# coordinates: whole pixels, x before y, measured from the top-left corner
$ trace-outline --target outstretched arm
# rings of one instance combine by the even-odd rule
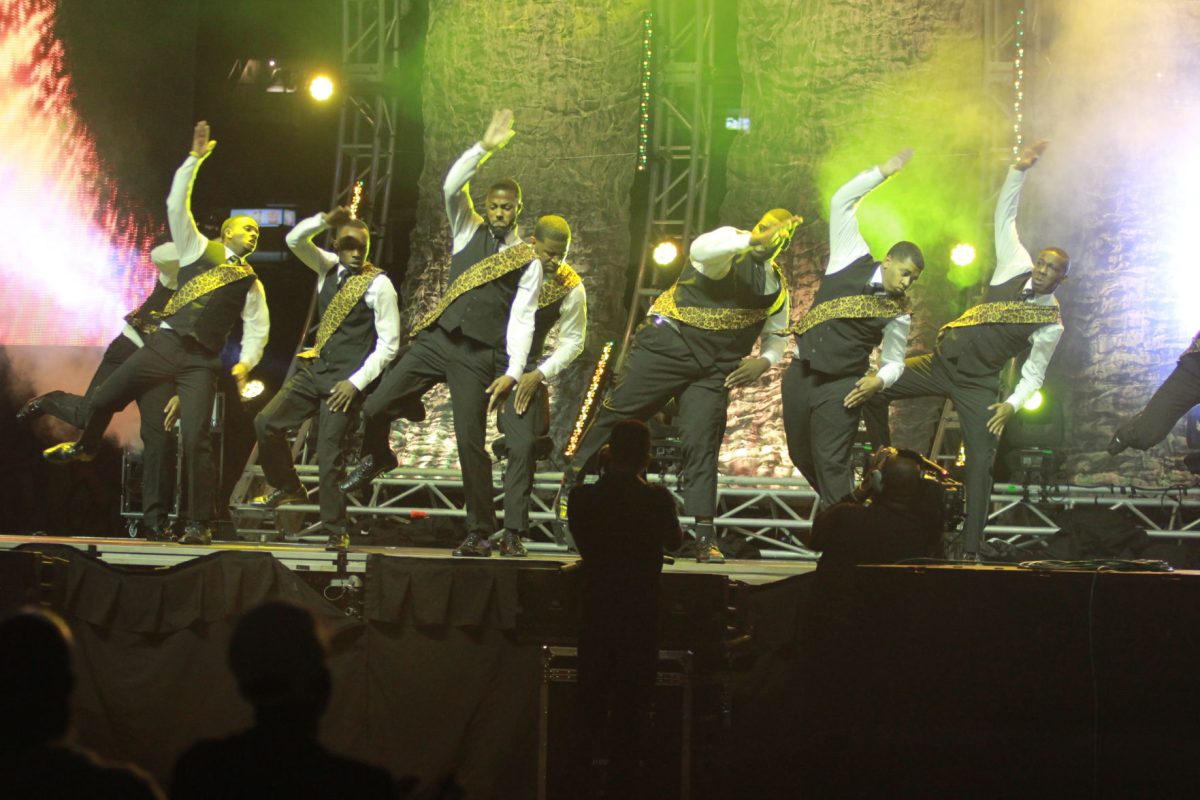
[[[455,252],[462,248],[479,225],[483,223],[483,219],[475,210],[469,191],[469,183],[480,166],[496,151],[504,147],[515,134],[512,127],[513,115],[511,110],[503,109],[496,111],[482,139],[462,154],[449,171],[444,182],[443,189],[447,215],[450,223]]]
[[[535,368],[524,373],[518,380],[515,397],[515,408],[518,414],[524,414],[541,384],[550,380],[573,362],[584,349],[586,334],[586,293],[582,283],[572,289],[563,300],[558,326],[558,341],[554,351]]]
[[[199,121],[194,128],[191,149],[188,156],[176,172],[167,198],[167,218],[172,240],[176,246],[180,265],[192,264],[203,254],[209,240],[200,233],[191,211],[190,202],[195,177],[201,162],[206,159],[216,146],[216,140],[210,138],[210,128],[207,122]]]
[[[993,285],[1003,283],[1024,272],[1031,271],[1033,263],[1032,258],[1020,240],[1016,225],[1020,196],[1027,170],[1035,164],[1048,145],[1048,140],[1040,140],[1023,151],[1007,174],[998,198],[994,221],[995,227],[996,266],[991,281]]]
[[[233,367],[231,372],[237,381],[239,390],[243,389],[248,372],[261,360],[269,332],[269,313],[262,283],[256,278],[246,295],[241,316],[243,321],[243,329],[239,360]]]
[[[857,205],[864,196],[902,168],[911,159],[913,152],[911,148],[906,148],[878,166],[867,170],[854,177],[840,188],[831,199],[830,218],[830,259],[825,273],[835,273],[870,252],[869,247],[860,232],[856,215]]]
[[[506,332],[506,342],[508,365],[506,373],[492,382],[486,390],[491,397],[487,410],[489,414],[504,401],[509,391],[516,385],[524,370],[533,338],[535,318],[542,280],[542,266],[540,260],[535,259],[524,270],[511,306]]]

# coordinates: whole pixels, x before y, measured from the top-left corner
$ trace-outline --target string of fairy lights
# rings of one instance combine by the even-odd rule
[[[654,30],[653,21],[654,11],[646,11],[643,16],[643,33],[640,77],[639,116],[639,138],[637,152],[637,171],[642,172],[648,168],[649,154],[651,89]]]
[[[587,391],[584,397],[582,405],[563,456],[568,459],[573,455],[578,445],[590,416],[591,409],[600,388],[614,344],[610,339],[604,346]]]
[[[1023,142],[1023,134],[1022,129],[1024,88],[1025,24],[1025,8],[1021,6],[1018,10],[1015,25],[1015,47],[1013,93],[1013,102],[1014,120],[1013,124],[1014,138],[1013,152],[1014,156],[1019,155]]]
[[[352,219],[358,219],[358,212],[362,198],[364,186],[364,181],[360,180],[355,183],[353,190],[352,199],[350,205],[350,215]]]

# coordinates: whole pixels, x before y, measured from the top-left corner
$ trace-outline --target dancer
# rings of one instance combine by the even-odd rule
[[[1154,393],[1145,408],[1118,428],[1106,449],[1112,455],[1117,455],[1129,447],[1145,451],[1163,440],[1179,420],[1194,406],[1200,403],[1200,333],[1198,333],[1189,346],[1179,358],[1176,367]]]
[[[586,331],[586,293],[579,274],[564,262],[555,271],[544,276],[536,314],[531,356],[541,356],[549,331],[558,324],[558,345],[536,368],[523,374],[500,415],[499,426],[505,437],[507,460],[504,477],[504,530],[499,549],[501,556],[523,557],[527,553],[520,536],[528,531],[531,492],[536,464],[535,450],[537,438],[545,432],[549,423],[548,383],[571,363],[584,350]]]
[[[830,258],[809,311],[787,330],[795,335],[795,354],[782,380],[783,416],[789,456],[819,496],[822,507],[832,506],[853,489],[851,454],[860,414],[858,406],[882,388],[892,385],[903,371],[905,350],[911,321],[906,300],[907,291],[923,272],[924,260],[920,248],[908,240],[895,243],[882,261],[875,260],[859,229],[855,210],[863,197],[905,166],[913,152],[906,148],[881,165],[862,172],[840,188],[830,202]],[[881,346],[881,366],[875,374],[869,372],[869,357],[876,346]]]
[[[751,232],[724,226],[694,239],[689,260],[675,284],[657,298],[649,313],[649,320],[635,336],[627,358],[622,382],[613,389],[584,435],[564,473],[556,511],[561,521],[568,491],[581,479],[590,459],[607,442],[615,424],[626,417],[647,421],[673,398],[677,399],[682,443],[680,486],[685,512],[695,518],[696,557],[699,562],[724,562],[713,524],[716,508],[718,455],[725,430],[729,390],[754,382],[781,359],[786,343],[781,334],[790,318],[787,283],[775,259],[802,220],[785,209],[777,208],[766,212]],[[760,356],[749,355],[761,333]]]
[[[23,405],[17,415],[18,421],[31,422],[43,416],[51,416],[81,429],[87,425],[86,405],[107,378],[144,344],[143,336],[153,329],[155,322],[152,315],[162,310],[176,291],[179,265],[176,249],[171,242],[152,249],[151,260],[160,273],[153,289],[137,308],[126,315],[121,333],[110,342],[84,394],[78,395],[56,390],[34,397]],[[140,434],[143,444],[142,496],[143,528],[148,540],[168,541],[173,537],[168,528],[168,502],[163,490],[170,485],[171,466],[166,457],[169,447],[169,438],[165,420],[165,408],[174,393],[174,385],[168,382],[153,387],[136,398],[140,416]],[[73,461],[91,461],[96,450],[86,450],[69,441],[47,448],[42,455],[51,463],[64,464]],[[96,421],[96,426],[106,429],[111,417],[111,412]]]
[[[990,504],[993,462],[999,436],[1012,415],[1042,386],[1047,366],[1063,332],[1055,291],[1069,272],[1069,255],[1060,247],[1043,248],[1035,262],[1020,241],[1016,225],[1020,194],[1027,174],[1049,144],[1044,139],[1024,149],[1006,175],[995,211],[995,240],[997,265],[981,302],[941,329],[934,353],[908,359],[902,376],[874,400],[870,412],[873,445],[890,444],[887,422],[887,402],[900,399],[933,396],[951,399],[957,411],[964,439],[967,512],[963,544],[964,558],[977,558]],[[999,373],[1007,361],[1029,349],[1018,384],[1004,402],[998,402]]]
[[[269,509],[308,500],[294,466],[285,433],[319,414],[317,445],[320,515],[330,548],[343,549],[349,544],[345,497],[338,487],[344,468],[343,438],[357,416],[364,392],[396,355],[399,343],[399,317],[395,289],[384,271],[368,263],[369,230],[366,224],[354,218],[345,206],[303,220],[286,235],[287,245],[303,264],[317,273],[317,308],[319,320],[314,346],[299,354],[300,366],[255,419],[260,461],[268,484],[275,489],[252,504]],[[311,239],[332,227],[335,231],[336,254],[319,248]]]
[[[201,121],[194,127],[191,151],[175,175],[167,201],[168,225],[182,265],[178,275],[179,289],[161,311],[153,315],[160,323],[148,336],[144,347],[131,355],[96,391],[85,405],[87,424],[79,441],[72,445],[68,457],[79,450],[92,453],[103,435],[108,416],[155,386],[174,382],[179,399],[183,457],[188,476],[186,518],[182,543],[207,545],[211,542],[215,487],[209,427],[220,364],[220,352],[239,317],[243,323],[240,358],[231,371],[241,388],[250,369],[260,360],[269,330],[269,317],[263,287],[245,260],[257,246],[259,230],[255,219],[244,216],[230,218],[221,225],[221,241],[210,241],[199,232],[190,209],[190,196],[197,169],[216,147],[208,123]]]
[[[412,347],[386,371],[378,388],[363,402],[365,425],[362,460],[341,485],[343,491],[355,491],[398,464],[388,445],[389,424],[438,382],[449,385],[456,440],[463,477],[468,535],[453,555],[490,556],[488,538],[495,526],[491,461],[485,449],[486,415],[501,405],[524,372],[532,338],[543,270],[556,271],[569,242],[569,227],[561,217],[547,216],[538,220],[531,244],[521,243],[516,226],[522,206],[519,186],[510,178],[491,185],[486,196],[485,218],[475,211],[467,186],[480,165],[514,136],[511,110],[496,111],[481,141],[467,150],[451,168],[443,187],[453,240],[449,285],[437,306],[423,317],[412,330]]]

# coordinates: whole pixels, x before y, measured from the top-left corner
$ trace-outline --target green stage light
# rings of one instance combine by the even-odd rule
[[[315,75],[309,83],[309,91],[311,96],[316,100],[322,102],[326,101],[333,95],[334,87],[333,81],[327,76],[323,75]]]
[[[1039,389],[1027,400],[1025,402],[1022,407],[1024,410],[1032,412],[1038,410],[1043,404],[1044,400],[1044,396],[1041,390]]]
[[[679,254],[677,245],[671,241],[662,241],[655,246],[652,256],[655,263],[660,266],[669,266],[675,262]]]
[[[975,260],[976,254],[975,248],[971,244],[965,243],[959,243],[952,248],[950,256],[952,262],[959,267],[970,265]]]

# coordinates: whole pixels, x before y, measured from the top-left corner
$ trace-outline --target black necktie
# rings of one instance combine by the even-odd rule
[[[1026,288],[1021,291],[1019,296],[1019,300],[1024,301],[1030,301],[1034,298],[1035,294],[1032,288]]]
[[[326,276],[321,288],[318,299],[319,313],[323,315],[335,295],[341,284],[342,276],[340,267],[336,266]]]

